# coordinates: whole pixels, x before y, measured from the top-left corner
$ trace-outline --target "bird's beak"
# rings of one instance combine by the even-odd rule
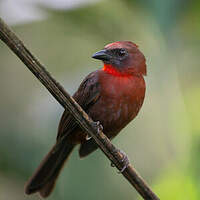
[[[112,58],[111,57],[108,53],[108,51],[104,49],[104,50],[99,51],[94,54],[93,54],[92,58],[97,59],[104,61],[108,61]]]

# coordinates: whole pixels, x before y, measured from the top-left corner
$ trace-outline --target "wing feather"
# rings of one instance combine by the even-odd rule
[[[98,79],[98,71],[96,71],[91,73],[83,80],[78,89],[73,96],[73,97],[76,101],[85,111],[86,112],[88,112],[89,108],[96,102],[97,102],[100,96],[100,87]],[[57,140],[64,136],[65,136],[72,132],[78,125],[74,119],[74,117],[66,110],[65,110],[62,116],[59,124],[58,131]]]

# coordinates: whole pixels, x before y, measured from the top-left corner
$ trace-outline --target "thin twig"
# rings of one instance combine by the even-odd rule
[[[120,170],[123,168],[122,162],[120,162],[123,156],[117,149],[110,141],[101,130],[99,133],[97,128],[92,120],[75,101],[64,89],[46,70],[24,45],[18,38],[3,21],[0,17],[0,38],[20,59],[39,80],[43,84],[59,103],[73,115],[79,125],[90,135],[94,138],[99,147],[113,164]],[[122,172],[123,175],[134,187],[145,200],[160,200],[153,192],[133,167],[129,164],[127,168]]]

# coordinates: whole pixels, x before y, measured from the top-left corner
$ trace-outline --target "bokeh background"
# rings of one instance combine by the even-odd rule
[[[108,43],[120,40],[131,40],[138,44],[141,50],[146,56],[148,69],[146,98],[142,109],[137,118],[125,128],[122,132],[113,142],[118,147],[126,152],[135,167],[162,200],[174,199],[179,200],[198,200],[200,196],[200,83],[199,75],[200,69],[199,63],[200,41],[200,2],[196,0],[191,1],[183,0],[103,0],[96,1],[76,0],[0,0],[0,15],[13,29],[33,53],[47,68],[56,79],[72,94],[77,88],[82,79],[90,72],[102,66],[101,62],[91,59],[91,55]],[[43,157],[54,143],[58,124],[63,109],[49,93],[4,44],[0,41],[0,200],[33,200],[40,199],[39,195],[28,196],[24,195],[24,185]],[[141,199],[129,183],[111,167],[109,162],[99,150],[81,161],[76,150],[73,154],[58,181],[55,190],[48,200],[81,199],[93,199],[97,200],[104,199]]]

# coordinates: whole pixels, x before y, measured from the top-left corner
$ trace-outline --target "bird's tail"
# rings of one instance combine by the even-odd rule
[[[65,142],[65,144],[55,144],[51,150],[46,156],[41,163],[33,175],[29,180],[25,188],[25,193],[27,194],[31,194],[37,192],[39,192],[41,196],[45,198],[45,197],[49,196],[53,189],[57,178],[65,162],[69,156],[76,144],[72,144],[68,142]]]

